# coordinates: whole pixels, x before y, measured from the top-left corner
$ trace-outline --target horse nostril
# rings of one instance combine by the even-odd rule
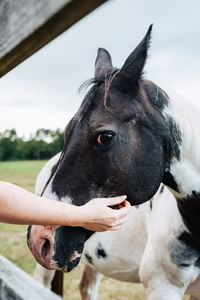
[[[48,254],[50,249],[50,241],[46,238],[44,238],[44,243],[41,250],[42,257],[45,259],[45,258]]]

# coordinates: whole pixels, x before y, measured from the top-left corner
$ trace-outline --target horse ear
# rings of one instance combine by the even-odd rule
[[[101,77],[105,75],[107,71],[113,68],[112,63],[111,57],[108,51],[102,48],[99,48],[98,50],[97,57],[95,63],[95,78],[97,78]]]
[[[127,91],[134,92],[138,87],[138,81],[141,77],[146,60],[147,56],[148,49],[150,44],[151,33],[153,24],[151,24],[145,36],[141,42],[140,43],[129,56],[126,60],[120,71],[117,73],[112,85],[115,85],[124,92],[129,92]]]

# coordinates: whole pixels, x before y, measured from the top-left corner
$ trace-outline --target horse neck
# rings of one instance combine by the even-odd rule
[[[180,133],[181,138],[179,144],[180,153],[179,154],[179,158],[172,158],[170,164],[169,171],[177,187],[177,193],[174,189],[170,189],[176,198],[179,211],[183,221],[189,233],[187,231],[185,243],[191,247],[197,249],[200,253],[200,234],[199,230],[200,226],[200,142],[199,138],[200,132],[200,110],[191,103],[177,97],[170,97],[169,103],[164,112],[166,119],[171,118],[176,125]]]
[[[196,193],[200,193],[200,138],[199,140],[200,132],[200,110],[189,102],[176,96],[169,99],[169,103],[165,109],[164,114],[166,118],[170,117],[176,125],[180,133],[181,140],[179,144],[179,149],[180,151],[179,158],[177,159],[172,158],[170,165],[170,172],[174,179],[178,187],[178,193],[173,192],[177,198],[185,198]]]

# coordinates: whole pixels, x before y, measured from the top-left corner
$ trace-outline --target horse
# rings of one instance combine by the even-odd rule
[[[101,279],[103,275],[122,281],[134,283],[140,283],[140,265],[143,259],[143,256],[149,243],[149,239],[153,240],[154,262],[148,268],[151,272],[153,278],[155,270],[161,274],[160,281],[162,282],[165,277],[170,278],[174,282],[182,282],[181,274],[177,268],[172,264],[168,245],[176,238],[179,228],[184,225],[177,207],[177,203],[174,197],[162,183],[157,192],[151,200],[137,207],[133,205],[131,215],[127,223],[123,225],[122,229],[116,232],[109,232],[95,233],[86,241],[83,252],[83,258],[86,263],[80,284],[80,291],[82,300],[98,300],[98,290]],[[44,185],[50,175],[51,169],[55,167],[59,158],[59,154],[47,162],[38,176],[35,189],[36,194],[41,194]],[[35,279],[46,286],[50,288],[55,271],[45,269],[38,264],[35,270],[34,275]],[[195,300],[200,299],[200,276],[195,283],[190,285],[185,293],[191,295],[190,300]],[[179,242],[179,253],[176,253],[175,259],[180,259],[180,255],[184,254],[184,246]],[[169,287],[166,279],[165,291]],[[158,287],[161,282],[157,282]],[[186,265],[186,257],[184,262]],[[162,291],[162,299],[164,291]]]
[[[140,265],[140,278],[146,290],[148,300],[157,299],[180,299],[189,285],[199,277],[200,257],[199,213],[200,203],[200,143],[198,138],[199,130],[199,111],[189,102],[168,96],[162,89],[152,82],[143,78],[143,72],[150,44],[152,24],[143,39],[126,60],[121,69],[113,68],[111,57],[107,50],[99,48],[95,65],[95,77],[90,81],[92,85],[77,112],[70,122],[65,131],[65,143],[58,163],[45,186],[43,196],[57,200],[66,201],[75,205],[82,205],[94,197],[108,197],[125,194],[132,205],[138,205],[144,203],[153,197],[162,183],[166,185],[176,198],[178,210],[183,221],[174,240],[168,246],[172,263],[182,275],[182,280],[177,282],[168,278],[167,290],[164,294],[166,280],[160,281],[160,273],[155,269],[154,277],[147,267],[154,263],[154,253],[151,238]],[[45,227],[31,226],[28,230],[28,244],[30,249],[38,262],[47,268],[60,270],[68,272],[75,268],[80,261],[85,242],[93,233],[81,228],[61,227]],[[183,244],[181,255],[176,259],[180,247],[179,243]],[[156,281],[163,283],[157,286]]]

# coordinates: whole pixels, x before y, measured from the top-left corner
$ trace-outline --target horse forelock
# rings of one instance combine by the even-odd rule
[[[112,82],[114,78],[119,71],[119,69],[115,68],[108,70],[105,74],[99,77],[95,77],[85,81],[85,82],[82,83],[78,90],[78,94],[79,93],[83,90],[87,89],[88,88],[92,85],[92,87],[86,95],[82,103],[81,104],[79,114],[84,112],[88,109],[91,103],[92,99],[89,97],[91,93],[96,91],[98,87],[104,84],[104,99],[103,97],[104,103],[105,108],[106,106],[106,102],[108,94],[109,89]]]

